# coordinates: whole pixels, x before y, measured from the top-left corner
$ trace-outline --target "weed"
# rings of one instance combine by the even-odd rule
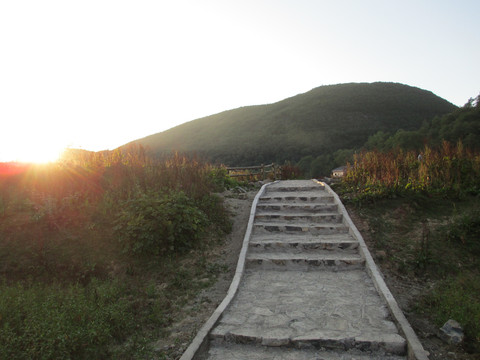
[[[442,326],[448,319],[455,319],[463,326],[467,337],[467,342],[472,351],[480,351],[480,275],[470,272],[466,272],[455,276],[451,276],[437,284],[433,290],[423,298],[422,305],[426,307],[433,316],[437,326]]]
[[[120,284],[94,281],[86,289],[76,284],[65,287],[55,284],[50,285],[34,284],[19,284],[13,285],[1,284],[0,299],[0,341],[2,345],[0,352],[0,358],[82,358],[103,357],[107,355],[105,346],[112,341],[122,341],[124,334],[124,329],[133,325],[133,319],[126,302],[119,299],[119,295],[122,291]]]
[[[418,245],[415,256],[414,261],[416,269],[424,272],[427,268],[428,264],[432,261],[431,257],[430,246],[430,229],[426,220],[422,220],[422,231],[421,238]]]
[[[476,255],[480,255],[480,208],[476,208],[468,212],[455,216],[452,222],[448,227],[446,234],[447,238],[450,240],[461,243],[463,246],[467,247],[469,251]]]
[[[347,174],[343,181],[346,185],[355,190],[360,201],[365,198],[372,199],[381,196],[386,197],[407,193],[440,193],[457,196],[466,193],[478,193],[480,189],[480,155],[464,148],[461,141],[455,146],[445,141],[439,149],[431,149],[427,145],[424,149],[422,158],[418,159],[414,151],[407,152],[400,149],[386,153],[375,151],[366,152],[354,155],[354,162],[348,168]]]

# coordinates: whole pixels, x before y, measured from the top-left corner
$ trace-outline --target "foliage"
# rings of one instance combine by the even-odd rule
[[[460,141],[468,148],[476,151],[480,150],[480,145],[478,141],[480,134],[480,107],[479,96],[475,101],[471,99],[465,106],[442,116],[436,116],[426,120],[420,129],[407,131],[401,128],[391,135],[389,132],[379,131],[369,137],[364,147],[368,150],[373,150],[388,151],[397,148],[401,148],[405,150],[410,150],[421,151],[424,145],[427,144],[432,147],[440,147],[443,141],[447,141],[453,143]]]
[[[470,351],[480,352],[480,275],[473,273],[463,273],[456,276],[451,276],[439,283],[423,301],[429,311],[432,312],[437,326],[441,326],[450,319],[454,319],[460,323],[464,328],[465,333],[467,337],[467,346],[471,347]]]
[[[286,162],[281,168],[281,179],[285,180],[292,179],[296,179],[300,178],[301,172],[298,166],[293,165],[289,162]]]
[[[333,154],[324,154],[314,157],[310,155],[305,157],[300,160],[297,164],[305,178],[321,178],[327,176],[327,177],[331,176],[331,172],[334,168],[345,165],[347,163],[352,161],[355,151],[350,149],[343,149],[335,151]]]
[[[155,255],[184,252],[192,248],[202,237],[208,218],[183,191],[157,192],[149,192],[138,195],[120,205],[122,209],[116,220],[117,225],[115,229],[118,235],[119,240],[123,243],[125,251],[137,254],[151,254]]]
[[[479,256],[480,254],[480,209],[478,208],[466,213],[460,214],[455,217],[446,232],[447,236],[449,240],[461,243],[464,246],[474,255]]]
[[[203,287],[207,286],[222,268],[208,263],[202,254],[222,233],[231,230],[231,224],[220,198],[212,195],[212,191],[221,191],[228,181],[223,171],[196,158],[175,154],[162,159],[151,159],[143,147],[132,145],[127,148],[97,153],[70,149],[59,162],[46,165],[14,164],[0,164],[0,299],[0,358],[134,358],[159,356],[150,349],[183,304]],[[179,267],[186,259],[191,268],[180,280],[178,273]],[[186,290],[178,291],[174,285],[181,281]],[[193,259],[181,254],[190,248]],[[197,284],[196,276],[209,281]]]
[[[210,172],[209,175],[211,181],[215,186],[217,190],[230,189],[235,187],[239,185],[238,181],[228,175],[227,167],[223,166],[213,167]]]
[[[120,341],[124,339],[125,329],[134,327],[134,319],[127,302],[118,296],[123,292],[120,283],[95,282],[86,287],[75,284],[63,288],[56,284],[50,285],[37,284],[25,285],[20,284],[8,285],[4,283],[0,285],[0,358],[30,359],[79,358],[104,358],[108,353],[106,345],[114,341]]]
[[[364,193],[385,195],[420,191],[449,193],[476,192],[480,191],[480,155],[464,148],[462,143],[458,142],[455,146],[445,141],[440,149],[433,149],[426,145],[420,156],[415,152],[400,149],[386,153],[375,151],[364,152],[360,154],[355,154],[353,164],[349,166],[344,182],[345,185]]]

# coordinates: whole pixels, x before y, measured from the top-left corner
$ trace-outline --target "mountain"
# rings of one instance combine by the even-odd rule
[[[133,141],[147,147],[157,156],[174,151],[195,153],[213,162],[222,163],[229,165],[250,165],[273,162],[296,161],[305,156],[332,153],[337,150],[359,148],[367,141],[368,137],[380,131],[392,133],[400,129],[413,130],[419,129],[423,122],[455,110],[456,106],[428,91],[402,84],[379,82],[375,83],[356,83],[322,86],[309,91],[272,104],[242,107],[191,121],[162,132]]]

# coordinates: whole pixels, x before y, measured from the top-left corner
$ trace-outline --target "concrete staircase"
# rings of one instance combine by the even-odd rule
[[[397,360],[417,357],[411,355],[411,347],[404,335],[400,335],[384,296],[380,295],[366,265],[366,257],[332,193],[326,190],[323,184],[312,181],[281,181],[268,186],[258,200],[245,259],[245,267],[235,295],[209,329],[207,350],[195,357],[214,360],[239,359],[291,359],[358,360],[374,359]]]

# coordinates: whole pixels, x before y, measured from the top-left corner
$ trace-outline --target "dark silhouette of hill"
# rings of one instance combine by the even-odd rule
[[[377,82],[378,83],[356,83],[322,86],[312,90],[272,104],[243,107],[223,112],[188,122],[165,131],[132,142],[148,147],[156,156],[174,151],[195,153],[213,162],[231,165],[246,165],[275,162],[296,161],[308,155],[330,154],[340,149],[351,149],[360,148],[370,136],[380,131],[393,133],[400,129],[408,131],[419,129],[424,121],[454,111],[457,107],[429,91],[401,84]]]

